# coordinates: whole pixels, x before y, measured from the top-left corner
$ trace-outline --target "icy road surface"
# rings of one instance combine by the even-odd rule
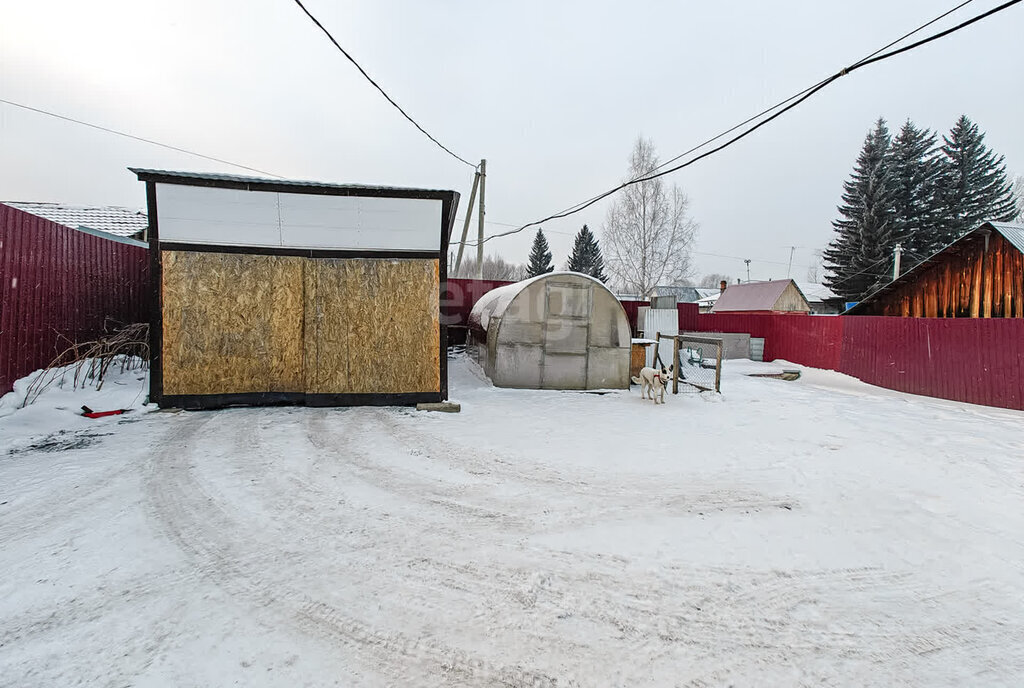
[[[465,359],[452,365],[452,397],[464,405],[459,416],[394,409],[238,409],[216,412],[135,414],[97,421],[76,420],[64,434],[25,436],[22,410],[0,421],[0,686],[752,686],[1021,686],[1024,678],[1024,414],[892,393],[833,373],[807,370],[797,383],[744,377],[756,364],[727,362],[723,397],[709,401],[681,393],[662,406],[640,401],[638,390],[602,395],[493,389]],[[52,423],[71,423],[71,412],[52,412]],[[31,427],[46,417],[44,395]]]

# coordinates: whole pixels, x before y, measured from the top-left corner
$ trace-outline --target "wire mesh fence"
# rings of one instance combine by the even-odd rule
[[[655,348],[655,359],[657,364],[666,368],[672,364],[672,392],[703,392],[707,391],[720,392],[721,370],[723,346],[722,340],[716,338],[685,335],[664,335],[658,332]]]

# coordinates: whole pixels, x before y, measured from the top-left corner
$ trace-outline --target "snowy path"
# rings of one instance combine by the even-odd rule
[[[681,394],[656,407],[632,392],[602,395],[498,390],[483,383],[469,363],[452,365],[452,391],[464,413],[431,415],[392,409],[240,409],[202,413],[157,413],[107,420],[50,439],[72,448],[31,448],[23,437],[0,460],[0,686],[200,686],[417,686],[1022,685],[1024,676],[1024,414],[896,394],[829,373],[808,370],[798,383],[743,377],[756,364],[729,362],[718,402]]]

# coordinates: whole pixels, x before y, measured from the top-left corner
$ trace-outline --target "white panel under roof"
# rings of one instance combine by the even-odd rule
[[[258,192],[230,189],[170,184],[156,184],[157,197],[158,233],[161,242],[168,242],[238,246],[281,247],[281,236],[276,193]]]
[[[434,199],[280,193],[157,183],[158,230],[160,241],[168,242],[232,246],[350,250],[418,251],[439,251],[442,201]]]
[[[283,245],[327,249],[439,251],[442,201],[434,199],[296,194],[281,193],[279,197]]]

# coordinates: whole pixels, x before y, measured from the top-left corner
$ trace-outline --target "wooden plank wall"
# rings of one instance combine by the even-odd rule
[[[1024,318],[1024,255],[995,231],[989,237],[987,251],[983,237],[976,237],[949,250],[939,258],[940,262],[922,270],[917,278],[883,296],[868,310],[867,314],[909,317],[968,318],[1009,317]]]
[[[163,394],[168,395],[196,395],[283,392],[315,394],[384,394],[440,391],[439,261],[426,259],[330,259],[199,252],[165,251],[163,255]]]
[[[167,251],[162,254],[163,344],[163,394],[183,395],[302,391],[304,383],[303,356],[303,283],[304,259],[299,257]]]

